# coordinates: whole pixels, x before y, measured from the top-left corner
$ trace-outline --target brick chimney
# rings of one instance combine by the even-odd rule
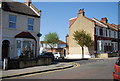
[[[78,12],[78,14],[82,14],[84,17],[85,14],[84,9],[80,9]]]
[[[108,19],[105,17],[103,18],[101,18],[101,22],[106,23],[108,23]]]
[[[30,6],[32,0],[26,0],[25,4],[28,6]]]

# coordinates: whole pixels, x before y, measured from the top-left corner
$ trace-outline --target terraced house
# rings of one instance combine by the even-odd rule
[[[77,44],[75,40],[73,39],[73,35],[74,31],[79,30],[84,30],[91,35],[93,41],[94,41],[92,46],[88,48],[89,47],[84,47],[85,51],[84,49],[85,54],[85,58],[91,58],[91,56],[95,57],[98,56],[96,57],[106,58],[112,53],[116,54],[118,51],[118,25],[108,23],[108,19],[106,17],[102,18],[100,19],[102,20],[99,20],[95,18],[89,19],[91,18],[86,17],[85,14],[84,9],[80,9],[78,12],[78,16],[74,18],[72,18],[68,21],[70,22],[69,29],[69,33],[67,37],[66,37],[68,52],[67,50],[68,54],[67,56],[73,58],[81,58],[82,56],[82,50],[80,46],[78,45]]]
[[[0,22],[1,22],[0,24],[2,32],[1,33],[2,38],[2,42],[0,43],[2,47],[0,47],[0,48],[2,51],[2,53],[0,53],[0,61],[2,62],[4,58],[8,58],[8,57],[12,59],[13,58],[19,58],[19,57],[25,50],[29,50],[31,53],[33,58],[34,56],[35,58],[36,54],[39,54],[39,43],[40,27],[40,12],[33,4],[32,6],[31,0],[27,0],[25,3],[15,2],[0,2]]]

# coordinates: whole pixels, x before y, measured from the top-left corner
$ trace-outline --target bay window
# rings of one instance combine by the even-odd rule
[[[28,57],[33,57],[35,53],[35,41],[32,39],[18,38],[16,39],[17,43],[17,53],[18,57],[22,54],[26,55]]]

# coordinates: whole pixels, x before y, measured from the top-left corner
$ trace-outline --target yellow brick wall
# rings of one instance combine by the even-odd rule
[[[76,42],[73,38],[73,35],[74,31],[79,30],[84,30],[91,35],[93,42],[94,40],[94,26],[95,28],[94,22],[91,21],[85,18],[82,14],[78,14],[78,17],[74,23],[70,26],[69,31],[69,54],[82,54],[81,49],[81,48]],[[90,52],[90,50],[89,52],[87,46],[86,48],[85,46],[84,51],[85,54],[89,54]],[[90,47],[90,49],[93,53],[94,49],[94,44],[91,49]]]

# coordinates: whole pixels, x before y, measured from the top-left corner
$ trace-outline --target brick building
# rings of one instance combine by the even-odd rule
[[[108,23],[108,19],[106,17],[102,18],[100,19],[102,20],[99,20],[95,18],[89,19],[91,18],[86,17],[85,14],[84,9],[80,9],[78,12],[78,16],[70,19],[69,21],[70,23],[69,28],[69,32],[67,36],[66,37],[67,47],[68,51],[67,49],[67,55],[68,53],[67,57],[77,58],[81,58],[82,56],[82,50],[80,46],[78,45],[77,44],[75,40],[73,39],[73,35],[74,31],[79,30],[84,30],[91,35],[92,39],[94,42],[92,46],[88,48],[89,47],[84,47],[85,58],[91,58],[91,56],[96,57],[107,58],[109,54],[114,54],[112,53],[116,54],[118,51],[118,25]]]

